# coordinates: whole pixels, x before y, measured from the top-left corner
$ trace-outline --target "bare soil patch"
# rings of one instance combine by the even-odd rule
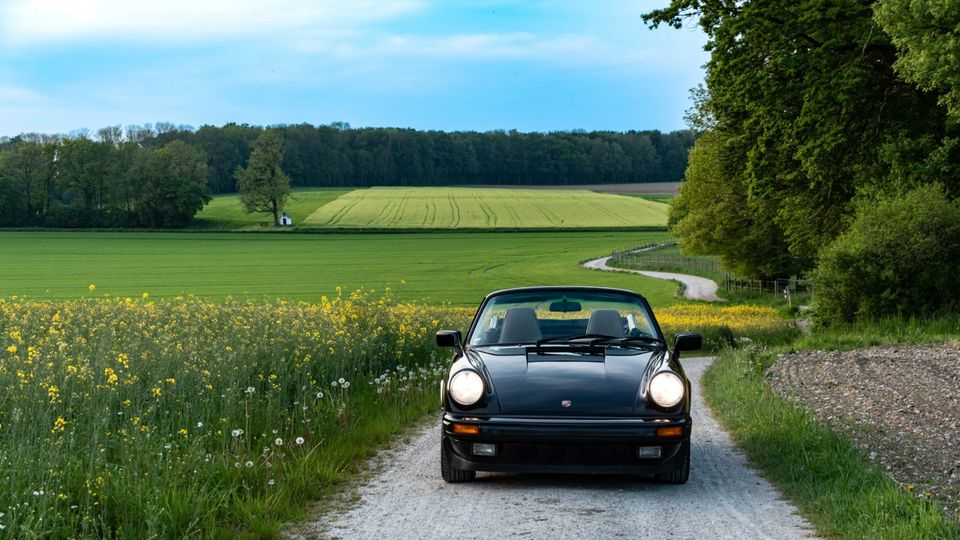
[[[960,341],[942,344],[915,346],[883,346],[845,352],[831,351],[806,351],[782,356],[768,372],[768,384],[781,395],[796,402],[816,415],[820,421],[845,434],[875,463],[884,468],[895,481],[918,497],[935,498],[944,502],[944,510],[956,517],[960,515]]]

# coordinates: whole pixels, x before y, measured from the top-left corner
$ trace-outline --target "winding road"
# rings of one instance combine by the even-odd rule
[[[609,266],[609,262],[612,256],[607,256],[588,261],[582,264],[584,268],[606,271],[632,273],[654,278],[677,281],[684,285],[684,297],[691,300],[698,300],[715,302],[724,300],[717,296],[718,284],[707,278],[685,274],[637,270],[626,269]]]
[[[320,521],[297,524],[283,534],[286,539],[331,538],[487,538],[510,537],[533,538],[704,538],[721,539],[766,538],[789,539],[814,537],[811,526],[746,461],[706,408],[699,391],[694,391],[692,406],[693,426],[690,482],[684,485],[663,485],[631,477],[610,476],[524,475],[481,473],[473,484],[444,484],[439,471],[439,426],[435,418],[417,431],[408,442],[382,457],[376,472],[355,493],[359,500],[344,499],[340,505],[353,508],[326,513]],[[698,389],[701,375],[712,358],[684,358],[683,363],[694,389]]]

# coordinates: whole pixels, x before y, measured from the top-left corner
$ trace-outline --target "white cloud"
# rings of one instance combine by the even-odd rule
[[[424,6],[423,0],[398,0],[387,2],[372,0],[275,0],[268,2],[256,0],[165,0],[161,1],[131,0],[11,0],[0,3],[0,31],[8,42],[19,44],[62,42],[91,39],[107,41],[128,40],[168,43],[194,42],[226,37],[271,36],[283,37],[288,32],[343,28],[381,20],[417,11]]]
[[[299,52],[326,56],[345,61],[368,61],[372,59],[448,59],[505,61],[514,60],[526,60],[549,64],[591,66],[661,65],[665,67],[672,65],[681,52],[667,44],[660,46],[638,46],[632,43],[618,43],[589,34],[575,34],[543,35],[526,32],[507,33],[483,33],[425,36],[408,34],[377,37],[366,40],[351,39],[335,41],[310,38],[292,41],[292,47]]]
[[[23,87],[0,84],[0,102],[11,103],[11,102],[24,104],[31,103],[39,103],[46,100],[45,96],[31,89]]]

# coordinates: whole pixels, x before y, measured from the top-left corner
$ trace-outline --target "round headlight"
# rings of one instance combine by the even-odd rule
[[[678,375],[672,372],[666,371],[654,376],[650,384],[650,395],[653,401],[658,405],[665,408],[669,408],[675,406],[683,399],[685,390],[684,383]]]
[[[477,372],[468,369],[461,371],[454,375],[449,384],[449,393],[451,398],[457,403],[463,406],[469,406],[475,404],[482,397],[484,390],[484,384],[482,379]]]

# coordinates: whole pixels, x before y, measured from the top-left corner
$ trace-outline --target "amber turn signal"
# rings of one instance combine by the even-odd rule
[[[682,426],[667,426],[657,428],[657,436],[662,437],[666,437],[679,436],[683,434]]]
[[[479,426],[472,424],[467,424],[453,423],[452,426],[452,430],[454,434],[471,435],[475,435],[479,433]]]

